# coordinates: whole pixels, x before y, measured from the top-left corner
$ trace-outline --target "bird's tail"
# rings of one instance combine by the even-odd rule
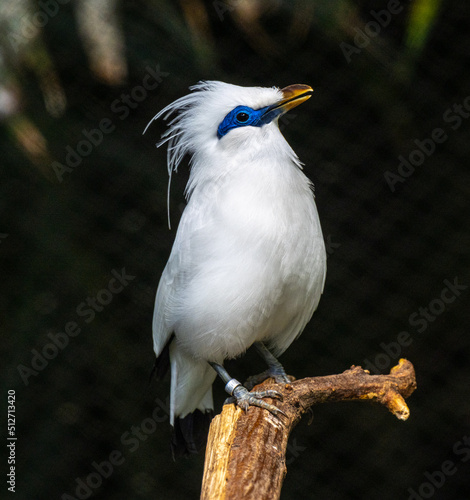
[[[171,445],[174,458],[191,453],[196,453],[204,446],[213,412],[212,385],[216,377],[216,373],[206,361],[196,359],[184,353],[174,340],[169,347],[171,371],[170,422],[174,428]]]
[[[198,453],[205,446],[210,425],[212,419],[214,414],[213,410],[208,410],[203,412],[198,409],[182,418],[176,416],[171,443],[171,447],[172,455],[174,460],[182,456],[187,456],[194,453]]]

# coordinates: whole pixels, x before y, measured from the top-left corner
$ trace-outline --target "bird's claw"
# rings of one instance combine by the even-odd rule
[[[264,401],[262,398],[270,398],[283,400],[282,394],[274,390],[270,390],[250,392],[244,386],[240,385],[235,388],[233,392],[233,397],[229,399],[235,402],[241,408],[246,412],[250,406],[256,406],[267,410],[271,413],[276,416],[280,414],[287,416],[284,412],[275,406]]]

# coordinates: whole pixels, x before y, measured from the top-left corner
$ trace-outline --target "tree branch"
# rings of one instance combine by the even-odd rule
[[[258,500],[279,498],[283,481],[287,471],[285,461],[285,457],[288,439],[292,430],[307,410],[316,404],[334,401],[373,401],[383,404],[400,420],[406,420],[410,413],[404,399],[410,396],[416,388],[415,372],[412,363],[404,359],[400,359],[399,364],[392,368],[389,375],[371,375],[359,367],[353,366],[341,374],[319,377],[307,378],[283,385],[274,384],[271,378],[257,386],[256,390],[276,388],[283,396],[283,401],[271,400],[287,415],[277,418],[267,411],[253,406],[245,413],[233,404],[224,405],[222,413],[216,416],[211,423],[206,452],[201,500],[228,500],[241,498]]]

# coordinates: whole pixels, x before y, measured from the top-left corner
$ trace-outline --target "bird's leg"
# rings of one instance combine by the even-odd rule
[[[251,388],[269,378],[273,378],[278,383],[289,384],[291,380],[285,371],[281,363],[277,359],[262,342],[255,342],[254,345],[256,349],[266,362],[269,369],[257,375],[249,377],[245,383],[246,387]]]
[[[280,409],[262,400],[262,398],[276,398],[282,400],[282,395],[277,391],[271,390],[250,392],[237,380],[231,377],[222,365],[213,362],[209,362],[214,369],[225,384],[225,391],[235,399],[237,405],[245,411],[249,408],[250,405],[257,406],[265,409],[277,416],[279,413],[284,414]]]

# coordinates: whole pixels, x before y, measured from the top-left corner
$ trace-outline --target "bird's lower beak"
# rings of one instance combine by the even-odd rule
[[[287,112],[310,98],[313,93],[313,89],[309,85],[295,84],[286,87],[281,90],[283,97],[279,102],[269,107],[263,115],[263,118],[266,123]]]
[[[284,110],[282,111],[285,112],[297,106],[310,98],[313,93],[313,89],[309,85],[295,84],[286,87],[281,90],[283,94],[284,98],[276,105]]]

